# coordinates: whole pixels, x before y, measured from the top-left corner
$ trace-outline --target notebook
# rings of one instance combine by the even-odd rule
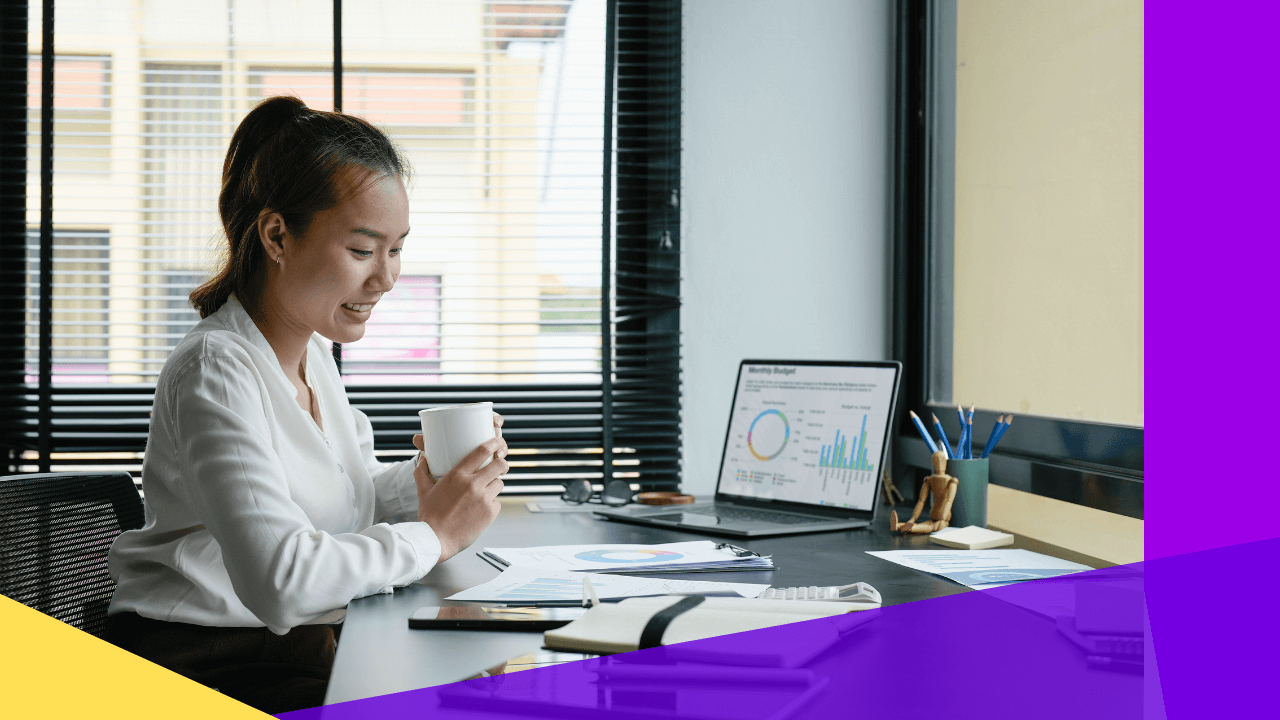
[[[595,653],[618,653],[662,645],[670,645],[808,620],[831,617],[872,608],[861,604],[837,602],[765,600],[725,597],[693,598],[671,595],[658,597],[629,598],[617,603],[607,603],[595,606],[566,626],[544,632],[544,646],[553,650]],[[833,641],[837,634],[837,627],[818,626],[829,632]],[[687,608],[678,607],[677,603],[691,606]]]
[[[900,362],[744,360],[740,363],[714,499],[683,506],[629,506],[596,509],[596,514],[612,520],[728,536],[763,536],[844,530],[867,526],[874,520],[880,481],[901,373]]]

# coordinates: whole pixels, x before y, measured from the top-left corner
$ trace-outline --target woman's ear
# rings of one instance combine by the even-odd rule
[[[260,213],[257,222],[257,232],[259,240],[264,247],[269,263],[277,265],[281,262],[284,249],[284,241],[288,234],[288,230],[281,214],[267,208]]]

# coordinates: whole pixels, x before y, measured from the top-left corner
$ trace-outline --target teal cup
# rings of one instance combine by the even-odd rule
[[[977,526],[985,528],[987,524],[987,503],[989,472],[989,459],[958,460],[952,459],[947,461],[947,474],[957,478],[958,482],[957,494],[952,509],[951,527]]]

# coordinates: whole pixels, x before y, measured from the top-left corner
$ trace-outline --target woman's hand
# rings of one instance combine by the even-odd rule
[[[506,442],[500,436],[502,417],[494,413],[494,423],[498,436],[483,443],[469,454],[444,476],[435,481],[432,477],[424,454],[420,454],[414,473],[419,499],[418,519],[430,525],[440,541],[442,550],[439,562],[443,562],[470,545],[495,518],[500,508],[497,496],[504,486],[500,477],[509,470]],[[413,437],[414,445],[424,451],[423,438],[420,434]],[[488,458],[494,459],[482,468]]]

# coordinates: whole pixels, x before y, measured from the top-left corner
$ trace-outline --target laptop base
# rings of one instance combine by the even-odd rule
[[[715,506],[710,503],[699,503],[678,508],[613,508],[596,510],[595,515],[611,520],[720,536],[739,537],[759,537],[844,531],[869,527],[869,520],[815,518],[815,521],[791,524],[753,523],[749,521],[726,521],[713,515]]]

